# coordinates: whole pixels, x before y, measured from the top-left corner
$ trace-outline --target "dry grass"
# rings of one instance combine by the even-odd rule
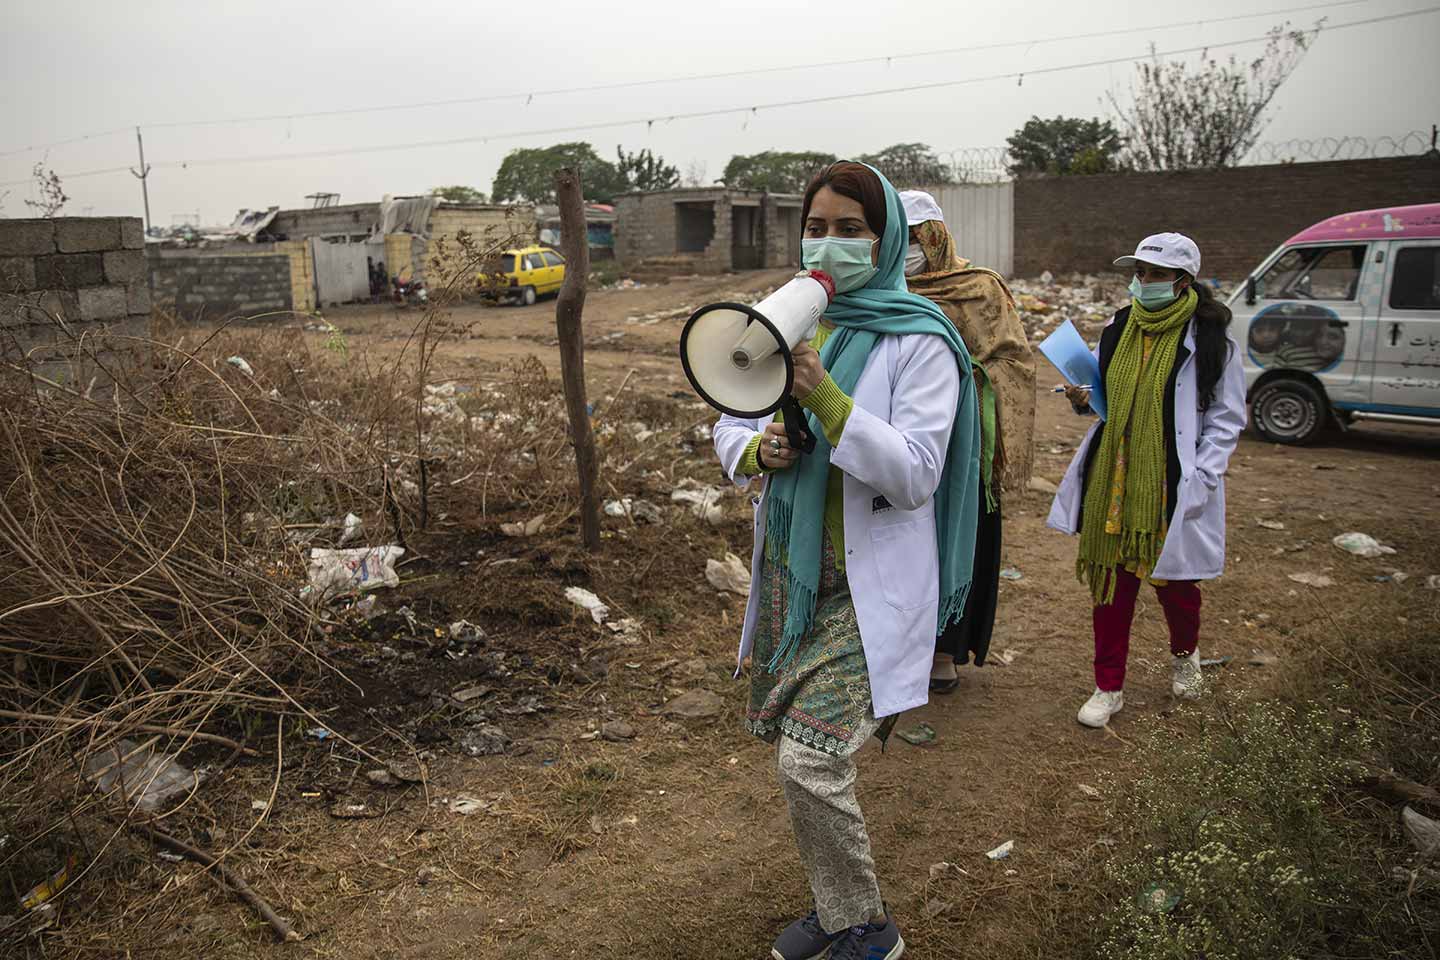
[[[473,393],[436,390],[427,377],[430,357],[445,339],[461,335],[438,306],[415,319],[404,349],[377,369],[349,362],[343,338],[332,337],[324,352],[312,353],[297,333],[239,324],[224,327],[197,343],[115,337],[75,339],[42,364],[8,344],[0,361],[0,545],[16,560],[0,579],[0,651],[9,667],[0,680],[0,865],[16,898],[73,856],[72,886],[126,846],[125,828],[141,818],[180,824],[195,813],[214,823],[201,789],[143,817],[116,795],[101,796],[84,774],[87,759],[127,739],[220,776],[240,757],[265,754],[272,799],[279,789],[287,737],[312,724],[346,680],[323,651],[338,623],[335,610],[300,601],[309,547],[334,544],[347,511],[363,517],[367,542],[415,545],[442,514],[492,526],[497,517],[545,515],[547,529],[567,530],[578,512],[573,462],[558,385],[533,361]],[[640,441],[634,418],[666,412],[622,391],[597,411],[604,471],[613,484],[637,480],[648,470],[673,478],[675,443]],[[576,818],[588,821],[614,785],[577,780],[573,815],[546,827],[562,845]],[[216,852],[224,860],[264,826],[264,814]]]

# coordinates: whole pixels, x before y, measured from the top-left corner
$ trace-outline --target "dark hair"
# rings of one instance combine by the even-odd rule
[[[821,170],[811,181],[804,195],[801,219],[802,230],[808,219],[813,199],[820,189],[828,186],[836,193],[860,203],[863,209],[867,226],[879,237],[883,237],[887,221],[887,200],[884,188],[879,177],[868,166],[850,161],[838,161]]]
[[[1216,299],[1214,292],[1207,284],[1192,280],[1191,288],[1196,290],[1199,299],[1194,316],[1196,349],[1197,391],[1201,410],[1207,410],[1213,401],[1214,393],[1228,359],[1229,347],[1226,332],[1233,316],[1227,305]]]

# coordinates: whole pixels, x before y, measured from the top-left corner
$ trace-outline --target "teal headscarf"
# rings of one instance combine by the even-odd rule
[[[908,292],[903,270],[908,243],[907,221],[898,192],[874,167],[886,195],[886,225],[879,244],[877,272],[863,288],[836,296],[825,315],[836,327],[819,354],[824,366],[841,391],[852,396],[871,352],[883,335],[927,334],[941,337],[954,353],[961,382],[955,420],[934,504],[940,574],[937,635],[962,616],[971,581],[978,511],[980,430],[968,351],[953,325],[934,302]],[[770,561],[786,566],[790,601],[782,639],[770,666],[770,670],[792,657],[811,627],[818,591],[828,473],[831,448],[815,416],[807,413],[808,429],[817,442],[813,453],[801,457],[796,467],[770,475],[767,514],[767,555]]]

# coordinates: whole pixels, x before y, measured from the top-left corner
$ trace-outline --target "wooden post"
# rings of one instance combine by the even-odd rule
[[[582,316],[589,270],[588,234],[580,178],[577,169],[563,168],[555,172],[560,221],[561,251],[566,261],[565,277],[556,303],[556,323],[559,342],[562,380],[570,425],[571,441],[574,447],[581,498],[580,512],[583,544],[591,551],[598,549],[600,542],[600,506],[598,496],[598,464],[587,406],[584,370]]]

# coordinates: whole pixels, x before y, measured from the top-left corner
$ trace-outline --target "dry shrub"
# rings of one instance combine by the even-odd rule
[[[419,539],[431,516],[448,510],[492,522],[504,515],[549,514],[548,528],[566,525],[579,508],[561,390],[537,362],[520,363],[498,381],[471,388],[429,383],[429,358],[450,330],[442,310],[419,317],[401,356],[371,369],[350,356],[338,331],[316,352],[294,330],[224,327],[199,342],[76,338],[43,365],[8,344],[0,358],[0,546],[15,559],[0,579],[0,652],[10,667],[0,678],[0,866],[17,896],[75,856],[70,885],[98,864],[119,830],[142,816],[114,795],[102,796],[84,775],[86,761],[126,738],[219,775],[240,754],[269,752],[278,735],[317,720],[335,672],[320,656],[321,628],[341,615],[341,604],[317,609],[299,600],[309,547],[335,544],[347,511],[363,517],[365,546]],[[634,411],[623,391],[597,410],[603,473],[622,482],[671,463],[680,436],[672,424],[631,422]],[[197,801],[193,793],[152,816],[163,819]]]

